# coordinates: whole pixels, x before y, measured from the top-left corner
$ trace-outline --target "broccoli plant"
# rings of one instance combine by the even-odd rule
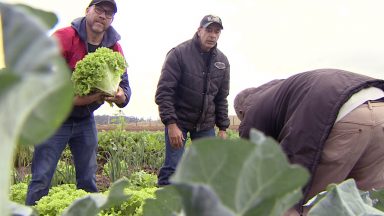
[[[206,138],[198,140],[186,150],[174,175],[170,178],[173,185],[164,187],[156,193],[156,199],[148,200],[144,206],[144,216],[159,215],[157,216],[182,215],[216,216],[226,216],[277,215],[281,215],[302,198],[301,189],[309,177],[309,173],[302,167],[298,165],[291,165],[283,152],[273,139],[253,130],[251,134],[251,141],[240,139],[232,139],[224,140],[217,138]]]

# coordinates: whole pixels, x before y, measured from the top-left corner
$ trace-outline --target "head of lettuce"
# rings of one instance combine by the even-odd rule
[[[77,63],[74,71],[71,78],[74,85],[74,89],[75,95],[82,96],[87,95],[91,93],[98,92],[103,92],[107,95],[113,96],[117,91],[121,80],[121,76],[127,68],[127,64],[124,58],[120,53],[104,47],[99,47],[95,52],[87,54],[84,58]]]

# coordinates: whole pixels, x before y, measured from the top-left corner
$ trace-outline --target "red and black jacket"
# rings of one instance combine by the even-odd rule
[[[61,49],[62,56],[64,57],[70,69],[73,71],[78,61],[84,58],[84,57],[88,52],[87,46],[86,27],[85,28],[86,20],[84,16],[73,21],[69,27],[65,27],[54,32],[53,36],[58,39]],[[106,32],[104,36],[103,40],[101,44],[102,47],[107,47],[124,55],[122,49],[118,41],[120,40],[120,36],[111,25]],[[70,118],[83,118],[87,117],[92,116],[94,111],[99,108],[103,104],[97,103],[93,103],[88,105],[82,106],[74,106],[71,115],[70,113]],[[127,72],[122,75],[122,80],[119,85],[124,91],[126,97],[126,101],[118,106],[122,107],[127,105],[130,99],[131,93],[131,89],[129,84]]]

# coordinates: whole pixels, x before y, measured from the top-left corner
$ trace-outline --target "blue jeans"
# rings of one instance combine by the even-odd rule
[[[183,145],[180,149],[174,149],[170,144],[167,127],[165,127],[165,138],[166,150],[165,159],[164,163],[159,172],[158,177],[158,186],[163,186],[168,185],[170,184],[169,179],[171,175],[175,172],[176,168],[176,167],[182,156],[184,152],[185,148],[184,148],[187,138],[187,133],[189,132],[190,137],[192,141],[193,141],[199,138],[208,137],[213,137],[215,136],[215,132],[214,128],[208,130],[200,131],[190,131],[180,128],[182,132],[185,139]]]
[[[48,193],[55,170],[62,153],[68,143],[75,163],[77,188],[90,192],[97,192],[96,179],[97,161],[96,163],[97,144],[98,140],[97,135],[97,131],[95,121],[92,115],[91,117],[79,120],[69,119],[63,123],[53,136],[41,144],[35,146],[32,162],[31,173],[32,171],[32,178],[29,185],[25,205],[34,205],[42,197],[48,194]]]

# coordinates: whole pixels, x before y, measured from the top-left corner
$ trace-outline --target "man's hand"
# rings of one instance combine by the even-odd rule
[[[222,139],[227,139],[227,132],[222,130],[219,130],[218,133],[218,137],[220,137]]]
[[[98,102],[102,103],[104,100],[105,96],[106,95],[100,92],[96,92],[98,93],[91,94],[84,96],[75,96],[74,101],[74,105],[79,106],[84,106],[92,103],[97,101]]]
[[[119,86],[117,93],[113,96],[111,97],[105,97],[105,101],[112,103],[115,103],[117,105],[122,104],[124,103],[126,99],[123,89]]]
[[[180,149],[183,145],[185,139],[183,136],[182,132],[179,128],[176,123],[172,123],[174,124],[170,124],[167,126],[168,132],[168,136],[171,146],[176,149]]]

